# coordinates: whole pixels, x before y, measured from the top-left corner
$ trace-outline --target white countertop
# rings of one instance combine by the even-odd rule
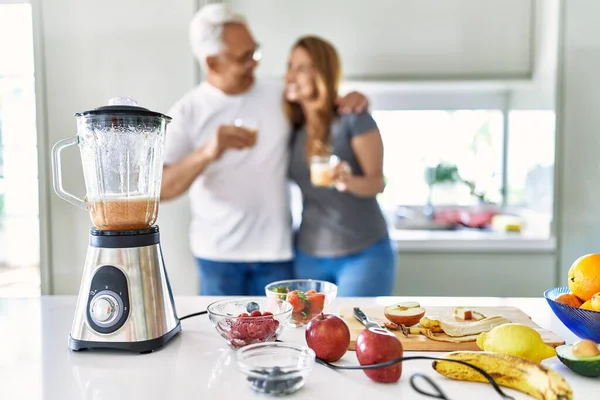
[[[183,320],[181,334],[164,348],[151,354],[141,355],[119,352],[70,352],[67,341],[71,326],[76,297],[51,296],[33,299],[0,299],[0,399],[21,400],[66,400],[203,399],[254,399],[267,398],[253,393],[236,367],[234,353],[212,327],[206,315]],[[436,381],[451,399],[501,399],[489,385],[448,380],[437,374],[428,361],[412,361],[404,363],[401,381],[395,384],[380,384],[370,381],[362,371],[334,371],[317,364],[304,387],[291,398],[319,399],[326,397],[350,399],[369,398],[402,400],[427,398],[413,391],[408,381],[414,372],[424,373]],[[517,306],[531,316],[536,323],[555,332],[569,343],[576,339],[551,312],[544,299],[458,298],[429,298],[410,298],[420,302],[425,306],[442,305]],[[580,377],[572,373],[555,358],[543,362],[561,373],[571,383],[576,399],[589,399],[597,397],[600,380]],[[182,297],[175,300],[179,316],[203,310],[215,297]],[[329,311],[336,312],[341,305],[359,305],[363,307],[376,304],[389,304],[405,298],[396,297],[363,299],[337,298]],[[304,344],[304,328],[286,328],[280,339]],[[354,352],[347,352],[342,362],[357,363]],[[506,389],[516,399],[531,399],[521,393]],[[435,353],[414,353],[409,354],[437,355]]]
[[[486,252],[519,252],[550,253],[556,250],[556,238],[524,233],[499,232],[472,230],[453,230],[449,231],[437,230],[390,229],[389,234],[397,249],[402,252],[467,252],[471,253]]]

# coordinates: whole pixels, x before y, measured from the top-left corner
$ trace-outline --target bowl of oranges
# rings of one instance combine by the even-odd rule
[[[568,286],[549,289],[545,292],[544,296],[553,312],[569,330],[582,339],[588,339],[600,343],[600,254],[588,254],[577,259],[571,266],[568,273]]]

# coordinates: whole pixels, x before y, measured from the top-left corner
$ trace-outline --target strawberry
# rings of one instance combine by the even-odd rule
[[[308,295],[307,294],[307,299],[309,303],[309,311],[311,315],[316,315],[322,312],[324,308],[325,296],[325,294],[321,293],[316,293]]]
[[[289,292],[286,299],[293,307],[293,312],[299,312],[303,311],[306,306],[306,302],[307,300],[305,295],[302,291],[296,290]]]

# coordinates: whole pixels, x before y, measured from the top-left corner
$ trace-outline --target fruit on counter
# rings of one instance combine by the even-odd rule
[[[419,321],[419,325],[423,328],[428,329],[433,333],[441,333],[444,331],[441,327],[441,322],[435,317],[429,317],[425,316]]]
[[[573,399],[572,389],[565,379],[557,372],[541,364],[530,361],[526,359],[509,355],[487,352],[458,351],[444,354],[442,358],[467,362],[484,370],[493,377],[499,385],[520,391],[540,400],[569,400]],[[477,371],[467,366],[451,361],[435,361],[431,364],[435,370],[442,375],[449,378],[464,381],[488,383],[487,379]]]
[[[585,302],[591,299],[593,295],[600,292],[600,254],[595,253],[582,256],[573,262],[568,272],[568,286],[571,292],[580,299]]]
[[[335,315],[321,313],[312,319],[308,324],[305,331],[305,337],[307,344],[315,353],[316,357],[329,362],[339,361],[346,352],[350,343],[350,331],[347,325],[343,319]]]
[[[487,332],[498,326],[512,322],[503,316],[491,316],[480,320],[469,322],[459,322],[448,319],[440,320],[440,325],[442,329],[448,336],[457,337],[476,335],[483,332]]]
[[[462,307],[457,307],[454,311],[453,316],[458,319],[461,320],[480,320],[485,318],[485,315],[482,314],[476,311],[474,311],[468,308]]]
[[[356,355],[360,365],[368,365],[385,362],[394,359],[402,357],[404,352],[403,347],[399,339],[393,334],[383,329],[371,327],[363,330],[358,336],[356,342]],[[364,369],[363,372],[371,379],[376,382],[387,383],[397,382],[400,378],[402,373],[402,363],[396,363],[390,366],[372,369]]]
[[[293,322],[300,324],[306,323],[323,311],[325,303],[325,294],[317,292],[312,289],[305,292],[298,290],[289,291],[287,287],[279,287],[274,289],[275,292],[281,293],[280,298],[289,302],[293,306],[293,310],[291,318]]]
[[[466,320],[472,320],[473,318],[473,314],[472,310],[464,308],[465,307],[456,307],[454,311],[454,316],[459,319]]]
[[[485,351],[521,357],[538,363],[547,358],[555,356],[556,352],[554,348],[544,343],[539,332],[531,327],[517,323],[509,323],[498,326],[487,332],[481,333],[477,338],[476,343],[479,348]]]
[[[583,339],[572,344],[568,344],[557,347],[557,356],[562,363],[574,372],[580,375],[588,377],[600,377],[600,345],[591,340]]]
[[[238,315],[238,318],[224,320],[229,327],[226,331],[230,343],[232,347],[237,348],[259,342],[272,341],[276,339],[277,330],[279,326],[279,321],[274,318],[270,312],[266,312],[262,313],[258,310],[254,310],[250,314],[244,313]]]
[[[600,292],[593,295],[590,301],[592,303],[590,303],[592,310],[600,312]]]
[[[395,330],[393,331],[400,329],[400,325],[396,324],[392,322],[386,321],[383,322],[383,323],[386,328],[390,330]]]
[[[401,324],[407,326],[412,326],[417,324],[425,314],[426,310],[420,306],[420,304],[416,302],[403,302],[385,307],[384,312],[385,317],[390,321],[396,324]]]
[[[555,301],[573,307],[578,308],[584,303],[578,297],[571,293],[563,293],[556,297]]]
[[[600,349],[598,344],[591,340],[587,339],[579,340],[572,345],[572,352],[574,356],[579,358],[594,357],[600,355]]]
[[[248,313],[250,313],[256,310],[259,310],[260,308],[259,304],[255,302],[249,302],[248,304],[247,302],[246,309]]]
[[[593,311],[591,303],[591,300],[589,300],[585,302],[579,307],[582,309],[591,310]]]

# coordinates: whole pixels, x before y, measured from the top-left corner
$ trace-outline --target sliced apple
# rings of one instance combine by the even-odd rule
[[[469,309],[462,307],[456,307],[454,311],[454,316],[459,319],[462,320],[472,320],[473,318],[473,311]]]
[[[457,320],[466,321],[479,321],[487,317],[481,313],[472,310],[468,308],[462,307],[457,307],[454,311],[453,315]]]
[[[418,324],[421,319],[425,314],[426,310],[420,306],[420,304],[416,302],[403,302],[385,307],[384,314],[387,319],[392,322],[399,325],[412,326]]]

